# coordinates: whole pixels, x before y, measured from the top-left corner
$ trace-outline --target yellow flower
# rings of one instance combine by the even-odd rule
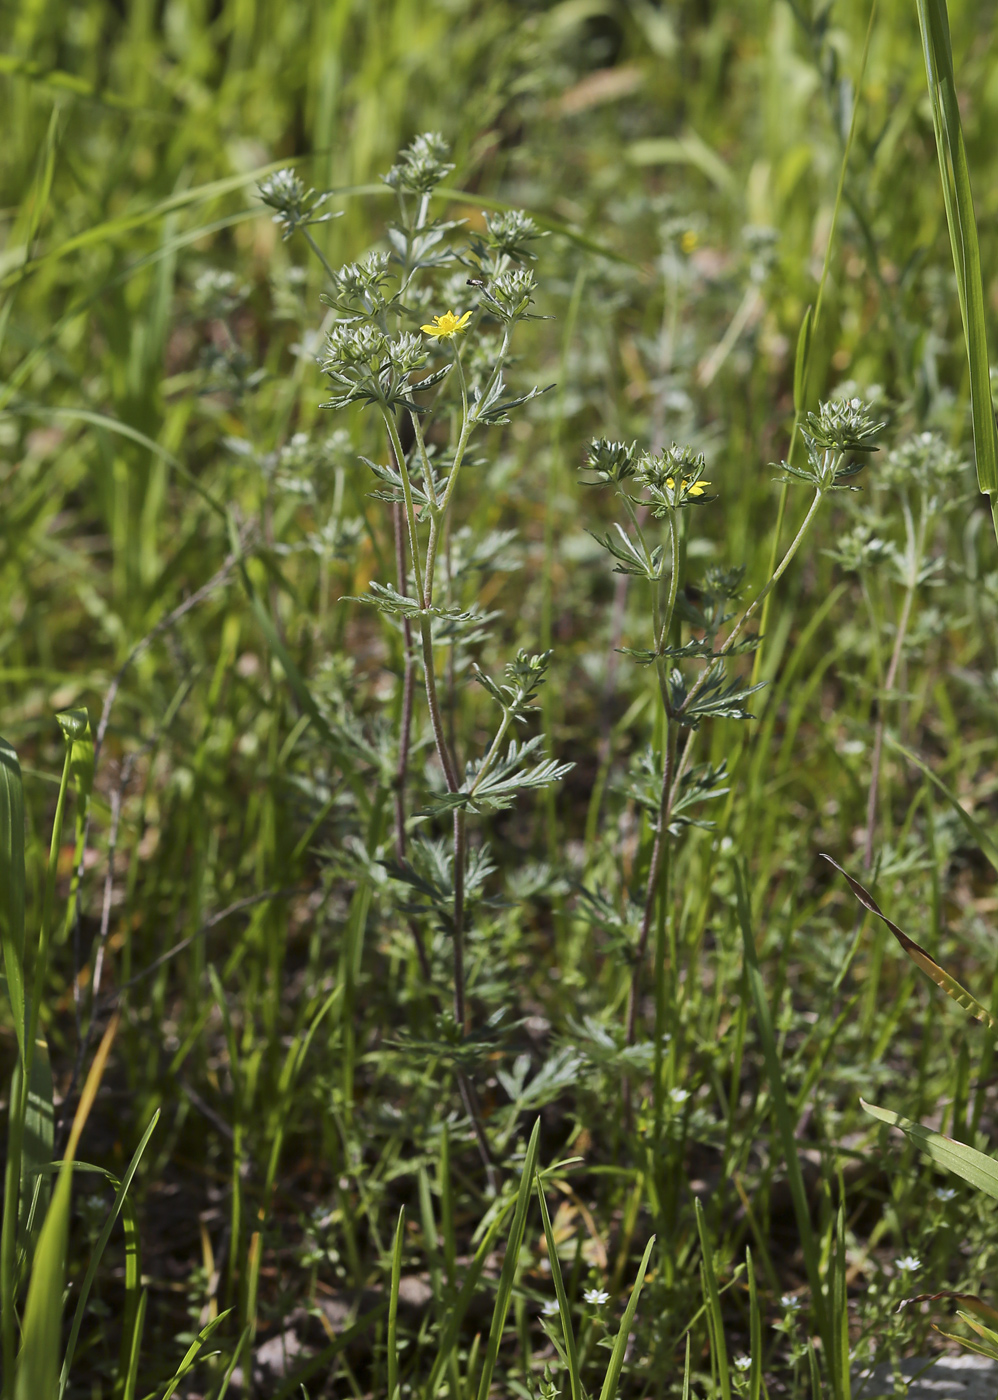
[[[421,326],[421,330],[427,335],[440,339],[449,339],[464,331],[472,313],[468,310],[459,318],[453,312],[449,311],[442,315],[438,315],[433,318],[433,324]]]
[[[696,231],[692,230],[686,230],[681,237],[681,247],[683,252],[688,254],[695,250],[698,245],[699,240]]]
[[[699,482],[688,486],[687,494],[691,496],[700,496],[704,494],[704,488],[710,486],[711,482]]]

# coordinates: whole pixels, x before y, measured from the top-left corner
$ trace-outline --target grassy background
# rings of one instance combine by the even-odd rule
[[[618,891],[648,863],[647,829],[619,791],[621,767],[652,733],[651,679],[612,647],[648,644],[638,592],[624,600],[591,538],[603,505],[575,476],[592,434],[698,444],[720,498],[698,521],[692,557],[766,574],[779,493],[770,464],[787,453],[796,333],[821,273],[853,102],[859,111],[814,354],[812,398],[847,380],[880,388],[892,442],[931,427],[969,457],[968,385],[914,7],[880,0],[862,91],[857,92],[868,4],[680,3],[223,3],[36,3],[5,13],[0,104],[3,125],[0,650],[3,729],[26,767],[29,891],[39,895],[60,759],[54,710],[83,703],[96,723],[113,677],[156,624],[225,570],[204,598],[154,639],[123,673],[101,759],[82,921],[58,946],[46,1021],[63,1115],[70,1111],[100,937],[110,826],[120,804],[98,1029],[119,990],[124,1022],[81,1153],[120,1173],[156,1108],[164,1112],[138,1180],[148,1316],[144,1388],[177,1365],[185,1336],[230,1304],[227,1347],[252,1322],[256,1339],[314,1343],[383,1296],[398,1205],[408,1204],[404,1365],[424,1379],[447,1306],[447,1277],[487,1208],[477,1159],[445,1066],[397,1036],[432,1038],[406,932],[384,878],[367,863],[345,763],[309,730],[231,564],[225,526],[203,492],[229,503],[248,530],[251,584],[333,721],[358,713],[375,739],[397,707],[398,638],[348,599],[392,567],[390,526],[354,454],[379,450],[364,420],[333,422],[309,348],[323,315],[320,273],[259,209],[253,173],[289,161],[345,214],[319,231],[334,266],[377,244],[392,207],[377,178],[416,131],[439,128],[455,148],[454,188],[524,206],[561,228],[540,245],[540,320],[519,345],[523,377],[557,387],[501,438],[463,496],[462,523],[516,532],[498,566],[464,580],[465,595],[503,612],[483,660],[494,667],[519,645],[556,647],[543,718],[556,755],[577,765],[555,796],[489,823],[509,905],[481,910],[471,939],[472,981],[481,1016],[502,1007],[512,1025],[483,1084],[490,1130],[507,1153],[542,1109],[542,1163],[578,1155],[554,1222],[573,1297],[596,1285],[622,1300],[651,1231],[659,1240],[623,1382],[629,1393],[667,1394],[681,1382],[686,1328],[702,1390],[711,1386],[692,1197],[703,1195],[723,1283],[751,1243],[767,1324],[805,1279],[741,964],[732,856],[747,859],[759,948],[817,1225],[844,1184],[856,1354],[925,1345],[926,1317],[891,1312],[902,1292],[981,1286],[994,1255],[985,1213],[965,1188],[941,1198],[930,1171],[861,1114],[859,1094],[983,1145],[995,1127],[990,1051],[868,922],[846,971],[856,912],[817,851],[860,869],[874,723],[904,592],[885,562],[857,576],[831,555],[857,523],[902,542],[900,494],[869,471],[862,496],[837,500],[774,600],[755,724],[708,728],[700,751],[736,774],[713,829],[688,837],[671,876],[667,1151],[653,1155],[641,1114],[628,1126],[618,1107],[627,961],[580,913],[576,883]],[[917,594],[887,726],[924,756],[987,826],[995,800],[995,570],[989,523],[968,469],[950,479],[927,545],[940,570]],[[994,877],[932,785],[888,749],[875,832],[881,903],[986,1002],[992,997]],[[991,311],[996,222],[994,17],[962,0],[949,8]],[[500,1372],[508,1393],[534,1392],[550,1347],[537,1316],[552,1287],[532,1222]],[[74,1395],[111,1394],[124,1254],[113,1245],[78,1356]],[[311,1393],[384,1393],[383,1322],[377,1322]],[[290,1041],[334,987],[343,986],[292,1093],[279,1080]],[[231,269],[247,293],[226,319],[206,310],[199,275]],[[483,700],[457,677],[454,721],[464,753],[483,736]],[[793,1334],[766,1331],[770,1393],[795,1387]],[[79,1184],[71,1257],[84,1269],[102,1197]],[[724,1296],[731,1351],[749,1348],[743,1280]],[[476,1314],[447,1369],[454,1396],[468,1392]],[[579,1303],[585,1363],[599,1374],[601,1321]],[[284,1138],[275,1192],[265,1190],[276,1135]],[[915,1289],[895,1264],[907,1254],[922,1260]],[[441,1166],[443,1119],[450,1118],[449,1177]],[[472,198],[439,207],[478,220]],[[188,1394],[213,1393],[209,1366]]]

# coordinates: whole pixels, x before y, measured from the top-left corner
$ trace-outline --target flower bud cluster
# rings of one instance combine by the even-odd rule
[[[702,479],[707,466],[704,456],[691,447],[674,445],[659,454],[648,454],[639,461],[635,475],[636,480],[649,494],[652,513],[659,518],[676,509],[688,506],[705,504],[715,498],[706,494],[706,488],[712,484]]]
[[[314,189],[308,188],[297,174],[290,168],[283,168],[259,183],[258,191],[263,202],[275,210],[274,222],[281,227],[283,240],[287,241],[297,229],[303,229],[312,224],[327,221],[336,216],[330,213],[320,215],[318,211],[328,198],[328,194],[318,195]]]
[[[382,178],[387,185],[401,192],[422,195],[431,192],[455,167],[448,161],[449,147],[440,133],[425,133],[416,137],[410,146],[401,153],[399,161]]]
[[[527,269],[517,269],[501,273],[485,284],[481,291],[482,300],[493,314],[506,325],[511,325],[524,317],[533,301],[533,294],[537,285],[532,271]]]
[[[599,438],[592,440],[585,465],[597,476],[597,482],[589,484],[617,484],[634,475],[637,468],[637,442],[628,443]]]

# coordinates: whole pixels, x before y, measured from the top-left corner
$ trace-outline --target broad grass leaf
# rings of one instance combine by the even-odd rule
[[[843,875],[858,901],[870,912],[877,916],[890,930],[909,957],[924,973],[952,999],[977,1019],[994,1028],[995,1022],[989,1011],[968,991],[932,958],[928,952],[906,934],[884,914],[868,891],[842,868],[830,855],[822,853],[824,859]]]
[[[872,1105],[861,1099],[861,1107],[880,1122],[902,1129],[920,1149],[925,1152],[937,1166],[958,1176],[998,1201],[998,1160],[889,1110]]]
[[[38,1034],[31,1060],[22,1145],[19,1209],[19,1234],[22,1246],[30,1250],[30,1236],[34,1236],[47,1211],[51,1195],[51,1178],[46,1171],[53,1157],[54,1137],[53,1080],[48,1046],[44,1037]]]
[[[950,1301],[962,1304],[964,1310],[975,1314],[980,1320],[998,1325],[998,1311],[977,1295],[946,1290],[931,1294],[920,1294],[903,1300],[899,1305],[899,1311],[908,1306],[925,1302]]]
[[[81,1134],[97,1093],[118,1024],[116,1016],[109,1025],[95,1057],[83,1089],[64,1158],[37,1245],[23,1318],[21,1349],[18,1356],[14,1393],[17,1400],[58,1400],[62,1318],[66,1268],[66,1255],[71,1197],[73,1163]]]

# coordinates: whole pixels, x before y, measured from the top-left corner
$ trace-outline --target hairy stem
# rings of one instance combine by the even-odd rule
[[[410,550],[416,587],[416,596],[422,606],[428,606],[424,601],[423,579],[418,540],[415,510],[410,479],[406,462],[406,457],[399,438],[397,426],[393,415],[387,407],[382,405],[382,414],[401,477],[410,545]]]
[[[873,866],[874,840],[888,699],[895,684],[910,620],[924,549],[927,521],[923,511],[916,540],[910,528],[910,513],[909,520],[910,571],[894,644],[883,688],[883,695],[878,704],[878,713],[871,765],[871,777],[867,806],[864,851],[864,866],[868,870]]]

